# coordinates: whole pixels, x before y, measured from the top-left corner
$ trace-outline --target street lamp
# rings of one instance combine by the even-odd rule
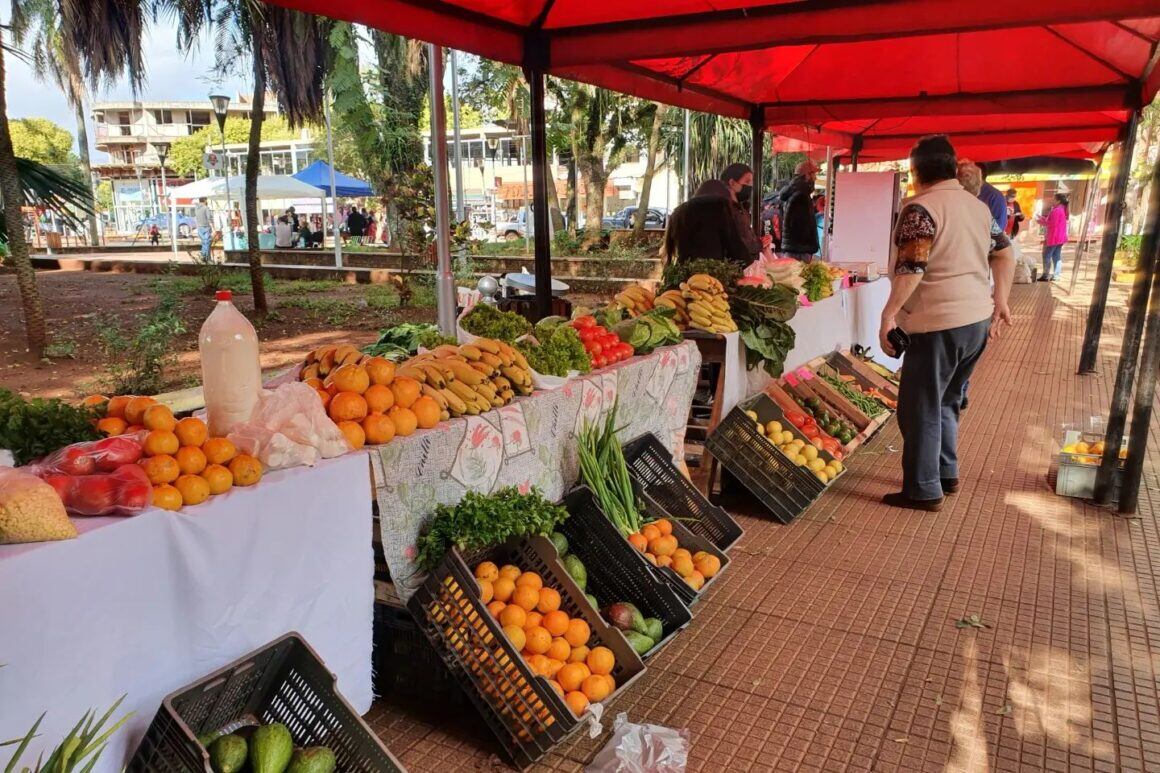
[[[170,232],[172,249],[175,258],[178,250],[177,243],[176,209],[168,191],[166,173],[166,163],[170,150],[170,142],[154,142],[153,146],[158,156],[161,173],[161,180],[162,192],[169,207]]]
[[[214,112],[218,122],[221,139],[222,158],[225,165],[225,187],[227,207],[226,218],[226,227],[222,233],[230,233],[229,245],[226,245],[223,236],[223,251],[233,246],[233,236],[231,224],[232,212],[232,204],[230,195],[228,158],[226,153],[224,129],[228,107],[230,100],[229,96],[218,94],[210,94],[209,98],[212,104]]]

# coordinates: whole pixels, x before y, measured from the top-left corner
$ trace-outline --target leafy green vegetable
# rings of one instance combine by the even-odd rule
[[[542,375],[565,376],[570,371],[589,372],[591,361],[575,329],[569,325],[558,325],[538,345],[524,340],[515,345],[524,355],[533,369]]]
[[[591,424],[586,421],[578,437],[578,453],[581,478],[592,491],[603,513],[625,537],[640,530],[643,525],[643,518],[637,505],[636,499],[616,428],[618,400],[602,423]]]
[[[662,277],[662,288],[667,289],[677,288],[691,276],[702,273],[715,277],[732,295],[732,287],[742,275],[742,268],[733,262],[707,259],[698,259],[689,261],[671,264],[665,268]]]
[[[463,317],[461,324],[464,330],[476,336],[501,340],[512,343],[518,338],[531,332],[532,327],[529,321],[515,312],[501,312],[494,305],[487,303],[478,303]]]
[[[657,347],[677,343],[683,338],[681,332],[672,319],[673,309],[660,308],[650,311],[635,318],[622,321],[613,328],[622,341],[629,343],[633,347],[636,354],[649,354]]]
[[[364,353],[397,361],[408,358],[416,354],[420,346],[430,349],[445,343],[456,344],[456,338],[443,336],[435,325],[424,323],[403,323],[380,331],[380,337],[377,342],[364,348]]]
[[[26,400],[10,390],[0,388],[0,448],[12,450],[17,465],[22,465],[72,443],[97,439],[101,438],[92,421],[103,413],[102,409],[76,407],[57,399],[40,399]]]
[[[787,356],[795,344],[796,334],[792,327],[783,322],[770,321],[753,324],[751,319],[739,320],[735,317],[741,337],[746,347],[747,368],[753,369],[760,365],[771,375],[776,377],[782,374]]]
[[[821,262],[817,261],[803,264],[800,272],[803,279],[803,291],[811,302],[818,301],[832,294],[832,278],[826,265]]]
[[[755,318],[759,317],[778,322],[786,322],[794,316],[798,307],[798,293],[792,288],[785,285],[775,284],[769,289],[756,286],[741,286],[733,288],[729,291],[729,303],[731,312],[735,320],[738,315]]]
[[[548,536],[568,517],[568,513],[562,506],[550,503],[534,488],[527,494],[522,494],[513,486],[500,489],[490,494],[468,492],[458,504],[453,506],[440,505],[426,530],[417,541],[416,565],[427,571],[433,570],[453,545],[463,551],[472,551],[504,542],[513,537],[536,535]]]
[[[852,388],[844,381],[825,374],[820,374],[821,378],[853,404],[867,416],[873,418],[884,412],[885,408],[876,400]]]

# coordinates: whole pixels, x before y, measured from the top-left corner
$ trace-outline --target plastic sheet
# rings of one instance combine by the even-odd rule
[[[621,713],[616,716],[611,739],[585,769],[586,773],[683,773],[686,769],[689,747],[688,730],[676,730],[658,725],[638,724],[628,721],[627,714]]]
[[[297,466],[312,466],[321,458],[332,458],[352,451],[342,432],[328,416],[315,390],[302,382],[284,383],[274,390],[263,390],[250,420],[236,427],[227,437],[240,451],[257,457],[267,469],[281,469]]]
[[[137,463],[143,456],[142,443],[146,433],[140,432],[69,445],[22,469],[39,477],[56,491],[68,512],[80,516],[132,516],[148,510],[152,503],[152,486],[146,473]]]

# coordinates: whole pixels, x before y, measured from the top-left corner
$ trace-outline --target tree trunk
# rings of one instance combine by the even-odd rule
[[[653,179],[656,171],[656,161],[660,143],[661,129],[668,109],[668,105],[658,104],[654,113],[646,151],[646,165],[643,173],[641,190],[638,207],[633,225],[633,241],[637,243],[643,241]]]
[[[583,245],[586,249],[600,246],[603,238],[602,232],[603,228],[602,222],[604,209],[604,194],[608,177],[602,158],[587,157],[581,165],[584,179],[586,184],[585,201],[585,222]]]
[[[93,193],[95,203],[90,155],[87,137],[87,130],[84,112],[83,102],[78,102],[73,105],[77,124],[77,136],[80,164],[86,185]],[[97,216],[94,205],[94,212],[88,218],[90,244],[95,247],[99,246],[99,233],[97,223]]]
[[[23,194],[8,122],[5,88],[5,66],[3,46],[0,46],[0,196],[3,200],[5,224],[8,236],[8,261],[15,267],[17,284],[21,299],[27,341],[30,354],[39,361],[43,356],[47,341],[43,304],[39,294],[35,272],[30,261],[29,246],[26,240],[21,209]]]
[[[255,313],[263,317],[268,310],[264,286],[259,240],[258,215],[257,179],[260,173],[260,154],[261,132],[264,116],[264,100],[266,88],[265,66],[259,31],[255,31],[252,52],[254,81],[250,130],[245,175],[245,210],[248,256]]]

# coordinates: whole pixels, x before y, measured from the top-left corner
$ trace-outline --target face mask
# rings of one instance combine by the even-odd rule
[[[747,204],[750,200],[753,190],[751,185],[743,185],[737,193],[738,202],[741,203]]]

